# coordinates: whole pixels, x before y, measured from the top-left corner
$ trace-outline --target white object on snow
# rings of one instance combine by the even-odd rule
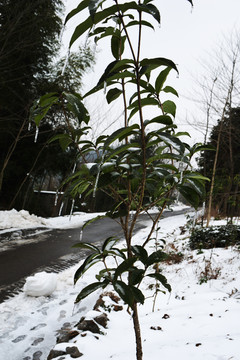
[[[25,284],[23,289],[26,295],[35,297],[44,296],[48,296],[52,294],[55,290],[57,285],[57,275],[52,273],[40,272],[32,276],[28,277]]]

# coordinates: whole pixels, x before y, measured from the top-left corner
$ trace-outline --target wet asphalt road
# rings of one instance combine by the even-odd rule
[[[75,264],[87,254],[86,250],[71,247],[79,241],[81,228],[71,228],[73,229],[53,230],[36,234],[22,232],[21,239],[16,242],[6,238],[9,234],[0,235],[0,250],[0,303],[7,298],[14,295],[19,292],[25,282],[26,277],[32,274],[40,271],[55,272],[59,272]],[[84,229],[82,241],[92,242],[99,245],[109,236],[113,236],[122,237],[122,230],[119,224],[115,221],[108,218],[104,218],[96,221],[91,224]],[[143,215],[137,225],[136,232],[145,227],[144,222],[148,217]],[[179,211],[165,212],[164,217],[179,214]],[[4,249],[4,244],[9,244],[9,242],[13,243],[12,247]]]

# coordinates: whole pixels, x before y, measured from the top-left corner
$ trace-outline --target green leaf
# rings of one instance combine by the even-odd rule
[[[65,93],[64,94],[68,103],[68,109],[73,112],[74,115],[76,116],[80,124],[83,120],[87,125],[90,119],[90,116],[86,108],[83,103],[81,98],[79,94]]]
[[[145,272],[145,270],[136,268],[134,268],[131,272],[131,278],[130,276],[131,285],[135,285],[139,284],[142,280],[144,276]]]
[[[71,11],[71,12],[67,14],[64,24],[64,25],[74,16],[84,9],[88,7],[89,3],[90,0],[82,0],[76,8]]]
[[[162,261],[166,260],[167,256],[167,254],[160,250],[154,252],[148,257],[146,265],[149,266]]]
[[[167,86],[161,90],[166,93],[172,93],[172,94],[177,96],[178,97],[179,96],[177,91],[172,87],[171,86]]]
[[[129,2],[126,2],[122,4],[113,5],[105,9],[94,14],[94,20],[90,15],[86,20],[82,22],[76,27],[74,32],[71,38],[69,47],[71,47],[76,40],[85,32],[88,30],[91,30],[92,27],[102,21],[108,18],[112,18],[121,11],[123,14],[127,11],[136,10],[141,12],[145,12],[152,15],[160,23],[160,15],[158,9],[154,5],[150,4],[145,5],[141,4],[139,5],[133,1]],[[73,16],[82,10],[81,7],[79,9],[77,8],[67,16],[65,23]],[[83,8],[89,5],[89,0],[85,3],[84,1]]]
[[[169,100],[165,101],[162,105],[163,111],[166,113],[173,115],[174,118],[176,114],[176,105],[173,101]]]
[[[108,252],[110,253],[115,256],[121,257],[124,261],[126,258],[126,257],[124,253],[124,250],[121,250],[117,248],[112,247],[110,251]]]
[[[132,251],[139,259],[144,265],[147,263],[148,255],[147,251],[141,246],[140,245],[136,245],[131,247]]]
[[[183,154],[185,150],[185,146],[184,145],[181,141],[181,140],[174,136],[170,134],[163,132],[157,132],[159,138],[167,144],[171,146],[181,154]]]
[[[119,60],[120,56],[123,54],[125,46],[126,36],[122,36],[120,35],[118,36],[115,34],[114,33],[111,39],[111,47],[112,55],[116,58],[114,59]]]
[[[134,296],[132,291],[130,287],[123,282],[121,281],[115,281],[113,285],[115,290],[119,295],[123,301],[131,307],[133,306],[134,298]]]
[[[109,104],[113,101],[117,99],[122,93],[123,92],[119,89],[117,88],[113,88],[109,90],[106,97],[107,99],[108,104]]]
[[[33,106],[31,107],[30,112],[30,121],[34,121],[37,127],[38,126],[39,126],[41,121],[47,114],[51,107],[59,101],[59,95],[56,93],[49,93],[47,94],[46,94],[39,99],[39,101],[35,101]]]
[[[94,254],[90,254],[92,255],[87,256],[83,263],[77,270],[75,273],[74,278],[74,284],[76,284],[76,283],[81,276],[91,267],[95,264],[102,260],[101,259],[101,258],[96,255],[96,253]]]
[[[98,8],[100,3],[101,3],[101,0],[89,0],[89,4],[88,7],[90,15],[94,22],[94,20],[95,14]]]
[[[198,208],[199,202],[199,196],[194,189],[193,190],[190,186],[184,185],[179,185],[178,188],[179,191],[182,196],[186,199],[188,203],[194,207],[196,209]]]
[[[100,78],[98,82],[98,85],[105,82],[109,82],[109,80],[118,79],[120,79],[126,77],[132,77],[133,74],[123,70],[126,70],[133,67],[133,60],[129,59],[124,59],[122,60],[115,60],[108,65],[105,70],[103,74]]]
[[[161,115],[159,116],[158,116],[150,120],[146,120],[144,121],[144,125],[146,126],[150,124],[156,123],[166,125],[172,125],[173,123],[172,118],[170,116],[166,115]]]
[[[203,197],[205,194],[205,187],[202,182],[202,181],[198,180],[200,179],[188,177],[186,179],[185,177],[183,178],[187,180],[188,185],[189,183],[190,185],[199,195],[199,196]]]
[[[105,142],[104,147],[106,148],[110,146],[114,141],[119,140],[117,141],[121,141],[125,138],[135,133],[134,129],[139,129],[139,125],[138,124],[134,124],[134,125],[126,127],[121,128],[117,130],[110,135]]]
[[[171,288],[170,283],[169,285],[165,276],[159,273],[151,273],[153,274],[149,274],[146,276],[154,278],[160,282],[170,293],[172,289]]]
[[[149,27],[154,30],[154,26],[149,22],[142,20],[141,22],[136,20],[129,22],[126,26],[126,28],[133,26],[140,25],[141,23],[141,26],[145,26]]]
[[[198,173],[188,173],[184,176],[187,178],[200,180],[205,181],[210,181],[210,179]]]
[[[129,258],[123,261],[116,269],[114,276],[114,281],[116,281],[118,277],[119,276],[124,272],[129,271],[132,267],[137,258],[135,257],[131,257],[133,258]]]
[[[111,250],[114,245],[120,240],[114,237],[108,237],[104,242],[102,246],[102,252]]]
[[[161,19],[160,18],[160,14],[158,8],[152,4],[148,3],[149,4],[141,4],[141,8],[142,6],[145,12],[145,8],[147,12],[153,16],[158,23],[160,23]]]
[[[142,292],[137,287],[131,286],[131,289],[133,293],[134,299],[137,303],[139,303],[144,304],[145,298]]]
[[[111,159],[117,155],[119,155],[123,153],[125,154],[126,151],[132,148],[136,148],[136,151],[141,148],[140,144],[138,143],[129,143],[131,144],[123,145],[122,145],[116,148],[110,150],[107,157],[106,158],[106,162],[107,162]],[[103,169],[104,171],[104,166]]]
[[[95,252],[100,253],[100,252],[99,248],[94,245],[90,243],[89,243],[79,242],[81,243],[77,243],[72,246],[74,248],[80,248],[84,249],[93,250]]]
[[[163,86],[171,69],[172,68],[168,67],[167,68],[160,72],[160,73],[157,78],[155,82],[155,89],[158,95],[162,89]]]
[[[196,144],[190,149],[190,151],[192,155],[197,152],[204,151],[216,151],[216,148],[214,146],[210,145],[200,145],[198,144],[200,143]]]
[[[141,102],[141,107],[143,107],[149,105],[157,105],[158,107],[159,103],[157,100],[153,98],[148,97],[146,98],[141,99],[140,104]],[[134,108],[139,109],[139,104],[138,100],[137,100],[132,103],[132,104],[128,106],[128,109],[132,109]]]
[[[96,282],[89,285],[82,289],[80,293],[78,295],[75,301],[75,303],[77,303],[88,296],[89,295],[95,291],[101,288],[103,288],[103,289],[108,285],[108,281],[104,280],[106,281],[100,282]]]
[[[106,217],[106,215],[99,215],[85,222],[83,226],[82,225],[82,230],[87,226],[93,222],[97,221],[98,220]]]
[[[178,70],[174,62],[171,60],[164,58],[151,58],[153,59],[144,58],[140,63],[142,67],[146,68],[145,71],[147,71],[148,67],[155,68],[159,67],[160,66],[166,66],[176,70],[178,73]]]
[[[57,135],[56,135],[49,140],[49,143],[51,143],[57,140],[59,140],[60,145],[63,150],[65,151],[69,145],[73,142],[70,136],[68,135],[70,134],[59,134]]]
[[[135,79],[132,79],[128,82],[131,83],[135,84],[139,83],[140,87],[144,89],[148,92],[153,95],[155,93],[155,89],[154,88],[148,81],[144,81],[143,79],[140,79],[140,81]],[[138,92],[137,93],[136,91],[135,96],[137,96]]]

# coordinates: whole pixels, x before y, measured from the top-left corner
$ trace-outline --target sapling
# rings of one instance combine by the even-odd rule
[[[160,25],[160,13],[152,0],[121,2],[117,0],[82,0],[78,6],[67,15],[66,22],[88,9],[88,16],[76,28],[70,41],[70,48],[77,39],[86,33],[97,42],[104,38],[109,37],[111,52],[113,57],[94,88],[81,98],[79,94],[71,94],[63,92],[59,94],[53,93],[41,98],[32,109],[32,116],[37,126],[50,108],[58,101],[69,110],[78,122],[78,126],[74,125],[67,118],[68,132],[57,137],[64,150],[70,145],[78,148],[78,169],[67,181],[68,189],[73,199],[81,195],[85,197],[95,197],[98,192],[105,192],[113,201],[113,206],[103,215],[118,221],[123,231],[124,243],[121,249],[117,245],[119,239],[112,237],[105,239],[101,247],[81,242],[75,246],[89,249],[91,252],[76,272],[74,278],[75,283],[90,268],[100,261],[104,265],[96,277],[97,281],[87,286],[78,294],[76,302],[80,301],[91,293],[102,287],[111,286],[131,309],[136,341],[136,359],[142,360],[143,356],[141,333],[138,312],[138,304],[144,304],[145,297],[141,289],[142,280],[146,277],[153,278],[169,291],[171,287],[158,265],[168,257],[161,248],[155,250],[150,254],[148,247],[164,210],[176,190],[180,192],[192,206],[197,207],[200,199],[204,193],[204,182],[206,178],[191,170],[190,162],[193,155],[204,148],[198,143],[192,147],[181,141],[181,136],[188,133],[178,133],[174,120],[176,112],[176,104],[171,100],[161,100],[169,95],[178,96],[177,90],[166,84],[169,73],[178,71],[174,61],[162,57],[141,59],[142,35],[144,28],[154,29],[153,21]],[[83,103],[84,98],[104,90],[108,104],[123,98],[123,126],[107,136],[103,134],[94,141],[88,140],[87,132],[92,130],[89,126],[89,114]],[[133,244],[133,235],[139,215],[147,213],[152,222],[149,232],[139,244]],[[113,267],[108,266],[108,257],[113,257],[116,263]],[[88,164],[87,159],[95,152],[94,162]],[[149,115],[153,106],[157,112],[152,119]],[[155,206],[158,210],[155,214],[150,214],[149,210]],[[154,147],[155,151],[152,155],[147,149]]]

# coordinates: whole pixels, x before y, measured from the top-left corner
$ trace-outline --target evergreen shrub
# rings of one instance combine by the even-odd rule
[[[189,245],[192,250],[197,249],[223,248],[232,245],[240,245],[240,225],[225,225],[223,226],[214,226],[207,228],[196,228],[192,233],[190,237]]]

